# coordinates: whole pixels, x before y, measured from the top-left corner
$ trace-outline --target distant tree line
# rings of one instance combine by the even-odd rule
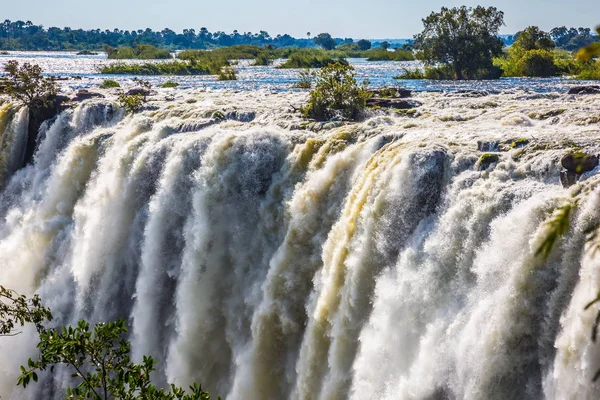
[[[272,37],[267,31],[261,31],[257,33],[247,32],[242,33],[235,30],[229,34],[222,31],[212,32],[203,27],[198,30],[192,29],[184,29],[181,34],[167,28],[160,31],[155,31],[149,28],[137,30],[123,30],[119,29],[109,30],[91,29],[91,30],[51,27],[47,29],[40,25],[35,25],[30,21],[14,21],[6,20],[0,24],[0,50],[101,50],[106,45],[113,47],[129,46],[133,47],[137,44],[148,44],[158,47],[172,50],[195,49],[201,49],[239,45],[246,45],[285,47],[293,46],[302,48],[315,46],[315,40],[308,31],[306,38],[295,38],[287,34],[279,35]],[[353,42],[353,38],[332,38],[327,34],[331,40],[327,43],[334,46]]]

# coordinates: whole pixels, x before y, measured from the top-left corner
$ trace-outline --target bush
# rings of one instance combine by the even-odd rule
[[[161,49],[148,44],[138,44],[133,47],[126,46],[115,48],[105,44],[104,49],[109,59],[170,59],[172,57],[169,51],[165,49]]]
[[[255,57],[253,66],[267,66],[272,64],[273,60],[269,58],[266,54],[263,53],[256,56],[256,59]]]
[[[120,87],[120,85],[117,81],[109,79],[105,80],[104,80],[100,86],[101,89],[118,88]]]
[[[218,80],[220,81],[237,80],[236,72],[234,68],[229,66],[224,68],[219,72],[218,76]]]
[[[600,65],[597,61],[593,63],[584,64],[579,72],[575,78],[581,80],[600,80]]]
[[[519,60],[518,67],[522,76],[535,77],[548,77],[553,76],[557,73],[557,69],[554,64],[554,57],[548,50],[531,50],[526,52],[524,56]]]
[[[290,54],[289,57],[285,63],[279,66],[279,68],[320,68],[337,63],[339,64],[348,65],[347,61],[341,57],[334,57],[322,50],[315,50],[317,49],[310,50],[299,50]]]
[[[315,88],[311,91],[308,103],[300,109],[304,116],[312,118],[319,121],[324,121],[339,116],[345,119],[352,120],[357,120],[366,106],[366,100],[370,97],[370,93],[365,89],[369,81],[365,81],[360,85],[356,83],[354,67],[340,63],[336,63],[324,67],[317,73]]]
[[[18,62],[10,59],[4,67],[5,74],[1,84],[4,86],[4,92],[12,98],[21,102],[31,108],[40,108],[48,106],[52,99],[58,92],[58,88],[53,79],[42,76],[42,70],[40,66],[35,64],[25,63],[20,66]]]
[[[365,52],[365,56],[367,59],[367,61],[407,61],[414,60],[415,58],[412,52],[403,50],[389,51],[382,49],[373,49]]]
[[[144,96],[141,94],[137,94],[129,95],[124,93],[120,93],[118,97],[119,106],[125,109],[126,113],[132,114],[140,110],[143,104],[144,100]]]
[[[179,83],[171,81],[168,81],[164,83],[159,87],[164,88],[175,88],[179,86]]]
[[[293,87],[301,89],[310,89],[312,86],[313,81],[315,77],[315,73],[308,68],[299,72],[299,81],[294,84]]]
[[[411,80],[415,80],[426,79],[425,74],[422,70],[418,69],[411,70],[407,69],[403,69],[403,73],[399,75],[391,77],[394,79],[400,80],[402,79]]]
[[[224,62],[217,62],[201,64],[192,59],[190,62],[179,61],[175,61],[159,63],[130,64],[118,63],[102,67],[99,72],[102,74],[117,74],[140,75],[203,75],[218,74],[221,68],[225,66]]]

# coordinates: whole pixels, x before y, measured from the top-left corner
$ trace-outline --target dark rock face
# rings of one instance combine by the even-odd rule
[[[576,95],[589,94],[599,94],[600,92],[600,86],[596,85],[589,85],[585,86],[575,86],[569,89],[568,94]]]
[[[146,89],[142,88],[132,88],[134,89],[130,89],[127,93],[127,95],[141,95],[145,97],[146,96],[150,95],[150,91]]]
[[[477,143],[478,151],[483,152],[495,152],[499,151],[500,142],[498,141],[478,141]]]
[[[577,183],[579,176],[578,174],[570,172],[564,170],[560,172],[560,181],[562,185],[564,188],[568,188]]]
[[[389,108],[392,109],[410,109],[415,108],[421,106],[420,102],[413,100],[408,100],[393,98],[379,98],[375,97],[367,100],[366,103],[367,107]]]
[[[80,89],[72,99],[71,97],[71,101],[78,102],[93,98],[104,98],[105,96],[99,93],[89,92],[88,90],[82,89],[81,91]]]
[[[564,170],[560,172],[560,180],[564,188],[567,188],[575,184],[583,173],[589,172],[595,169],[599,163],[599,159],[597,155],[581,154],[568,154],[561,159],[561,164]]]
[[[36,148],[37,138],[40,126],[43,122],[56,116],[62,109],[62,104],[67,98],[64,96],[57,95],[50,99],[50,100],[46,105],[39,107],[30,107],[29,112],[28,131],[27,142],[23,166],[30,164],[32,162],[34,153]]]
[[[411,91],[403,88],[388,88],[386,89],[376,89],[368,91],[372,93],[372,97],[376,97],[381,98],[381,97],[400,98],[407,98],[411,97],[412,93]]]
[[[591,171],[597,167],[599,163],[598,155],[578,154],[568,154],[561,159],[561,164],[568,172],[575,173],[579,175]]]

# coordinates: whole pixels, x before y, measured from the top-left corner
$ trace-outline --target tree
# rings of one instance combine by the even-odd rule
[[[357,42],[358,47],[361,51],[365,51],[370,49],[372,45],[370,41],[368,40],[362,39]]]
[[[144,356],[141,364],[132,363],[130,359],[130,343],[121,338],[127,333],[125,321],[121,319],[112,323],[99,323],[91,330],[87,321],[80,321],[76,327],[64,327],[60,330],[54,329],[41,331],[38,347],[40,355],[38,360],[29,359],[27,368],[21,366],[21,374],[17,384],[26,387],[32,382],[38,382],[38,371],[53,370],[55,366],[62,365],[73,371],[72,377],[79,382],[77,386],[67,388],[67,399],[122,400],[210,400],[210,395],[196,384],[190,387],[190,394],[186,394],[182,388],[172,385],[169,392],[158,388],[151,383],[150,376],[155,369],[152,357]]]
[[[520,32],[515,35],[515,42],[513,46],[519,47],[523,50],[527,51],[532,50],[545,50],[549,51],[554,49],[556,46],[551,37],[551,35],[541,30],[536,26],[531,26]]]
[[[35,64],[25,63],[20,66],[18,62],[10,59],[4,67],[5,75],[2,83],[4,87],[4,92],[14,99],[21,102],[31,108],[42,108],[49,105],[51,98],[57,94],[58,88],[55,82],[50,78],[42,76],[42,70],[40,66]]]
[[[380,43],[380,47],[385,50],[388,50],[390,47],[390,43],[386,41],[384,41]]]
[[[557,73],[557,69],[554,63],[554,57],[549,51],[540,49],[534,49],[526,52],[521,58],[518,63],[518,68],[523,76],[534,77],[549,77],[554,75]]]
[[[27,323],[33,323],[39,331],[43,330],[42,323],[52,319],[52,314],[48,308],[44,308],[38,295],[28,298],[17,293],[13,290],[0,286],[0,336],[13,336],[20,333],[16,326],[23,326]]]
[[[488,75],[493,68],[492,58],[501,54],[503,43],[501,39],[497,36],[499,28],[504,24],[503,19],[504,13],[493,7],[485,8],[480,6],[473,8],[462,7],[449,9],[444,6],[439,13],[432,12],[427,18],[423,19],[424,30],[415,36],[414,46],[418,51],[418,57],[428,65],[440,63],[451,67],[456,79],[475,79]]]
[[[370,97],[370,93],[365,89],[369,82],[365,80],[360,86],[356,81],[354,67],[338,63],[335,63],[324,67],[317,73],[315,88],[311,91],[308,103],[299,110],[306,116],[321,121],[328,120],[337,116],[351,120],[357,120],[366,106],[366,100]]]
[[[335,48],[336,44],[335,38],[334,40],[329,33],[320,33],[314,40],[314,44],[321,46],[326,50],[331,50]]]

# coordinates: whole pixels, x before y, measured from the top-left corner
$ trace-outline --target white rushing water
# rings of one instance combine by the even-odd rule
[[[128,117],[108,100],[87,102],[63,113],[42,128],[33,164],[17,170],[26,140],[27,110],[5,103],[0,110],[0,283],[25,294],[39,293],[53,312],[56,325],[74,324],[81,318],[96,322],[127,318],[134,359],[150,353],[157,361],[156,382],[185,385],[198,381],[210,392],[231,399],[596,399],[600,386],[591,379],[600,367],[600,347],[589,339],[599,305],[583,311],[600,289],[600,264],[586,241],[586,232],[600,222],[597,171],[585,174],[578,185],[566,190],[559,184],[559,160],[570,148],[599,153],[598,96],[514,93],[474,97],[463,94],[422,93],[415,97],[424,104],[413,114],[378,112],[359,124],[307,124],[293,111],[307,96],[301,93],[165,90],[154,96],[144,112]],[[65,374],[44,375],[41,382],[21,391],[15,385],[20,366],[35,353],[35,334],[28,328],[22,336],[0,339],[0,395],[5,399],[61,398]],[[555,208],[575,202],[569,233],[558,240],[547,261],[535,253],[550,231],[548,222]],[[511,141],[528,138],[530,144],[498,153],[499,161],[484,169],[478,164],[477,140]]]

